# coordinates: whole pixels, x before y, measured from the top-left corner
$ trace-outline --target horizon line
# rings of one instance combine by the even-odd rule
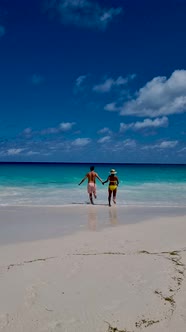
[[[81,164],[92,165],[130,165],[170,165],[175,166],[177,165],[182,166],[186,166],[186,163],[151,163],[153,162],[147,163],[135,163],[125,162],[127,163],[121,162],[64,162],[46,161],[0,161],[0,165],[3,164],[78,164],[83,165]]]

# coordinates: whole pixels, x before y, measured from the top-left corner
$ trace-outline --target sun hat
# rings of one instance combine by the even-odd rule
[[[118,173],[114,170],[116,169],[111,169],[110,172],[110,174],[116,174]]]

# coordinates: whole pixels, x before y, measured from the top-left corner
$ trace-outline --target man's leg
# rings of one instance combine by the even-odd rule
[[[87,190],[89,195],[90,203],[93,204],[94,204],[93,202],[92,191],[93,193],[92,187],[93,186],[89,183],[88,182]]]
[[[92,204],[94,204],[93,200],[92,193],[89,194],[90,202]]]
[[[94,186],[94,191],[93,192],[95,200],[97,198],[96,191],[96,183]]]

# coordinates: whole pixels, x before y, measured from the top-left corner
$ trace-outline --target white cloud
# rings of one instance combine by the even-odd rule
[[[136,122],[134,125],[134,127],[137,131],[137,129],[141,129],[150,127],[152,128],[167,127],[169,123],[168,118],[164,116],[165,117],[159,118],[157,118],[153,120],[149,119],[145,119],[141,122]]]
[[[114,152],[122,152],[126,150],[127,148],[127,150],[134,149],[137,147],[137,142],[133,139],[126,139],[122,141],[114,142],[112,143],[112,147]]]
[[[4,26],[0,25],[0,38],[4,36],[6,31]]]
[[[76,87],[78,87],[79,88],[83,83],[87,77],[86,75],[83,75],[79,76],[76,80],[76,84],[75,82]]]
[[[123,141],[123,145],[126,147],[135,148],[136,146],[136,141],[132,139],[127,139]]]
[[[34,151],[30,150],[32,151],[28,151],[26,154],[29,156],[41,154],[38,152]]]
[[[121,123],[120,124],[120,130],[118,131],[122,132],[127,131],[128,129],[132,129],[130,128],[132,127],[134,123],[129,124]]]
[[[111,130],[107,127],[105,127],[101,129],[98,131],[98,134],[107,134],[105,133],[111,134]]]
[[[88,76],[89,75],[79,75],[81,76],[77,77],[76,81],[75,79],[74,93],[78,93],[84,91],[86,89],[86,85],[85,82]]]
[[[59,127],[60,131],[68,131],[72,129],[72,128],[75,124],[75,122],[63,122],[61,123],[60,123]]]
[[[120,87],[127,84],[129,80],[133,79],[135,77],[134,73],[133,75],[130,75],[125,78],[124,78],[121,76],[120,76],[115,80],[112,78],[107,78],[103,83],[96,85],[93,87],[93,91],[97,92],[102,93],[110,92],[112,88],[116,87]]]
[[[161,149],[174,148],[178,143],[177,139],[176,141],[164,141],[162,142],[158,145],[155,147],[159,147]]]
[[[30,138],[31,137],[33,133],[32,134],[32,129],[30,128],[25,128],[23,132],[23,134],[26,138]]]
[[[98,140],[98,143],[106,143],[110,141],[111,139],[111,137],[109,136],[105,136],[101,138]]]
[[[23,133],[27,135],[30,135],[32,133],[32,129],[31,128],[28,128],[24,129]]]
[[[43,83],[44,79],[43,76],[42,76],[39,74],[33,74],[31,78],[31,81],[33,85],[41,85],[39,84]]]
[[[10,156],[17,155],[21,153],[24,149],[20,148],[14,149],[16,148],[11,148],[13,149],[8,149],[6,154]]]
[[[105,110],[112,111],[118,111],[122,116],[133,115],[143,117],[147,116],[150,117],[165,116],[165,115],[182,113],[186,111],[186,70],[175,70],[169,78],[163,77],[156,77],[154,78],[138,91],[137,96],[133,99],[128,101],[121,105],[116,102],[114,102],[105,106]]]
[[[88,138],[78,138],[76,139],[72,142],[73,147],[74,146],[77,146],[82,147],[87,145],[92,141]]]
[[[120,109],[117,107],[115,102],[111,103],[110,103],[106,105],[105,105],[104,109],[107,111],[112,112],[118,112]]]
[[[186,147],[182,147],[179,151],[178,149],[178,153],[181,157],[185,157],[186,153]]]
[[[161,150],[165,149],[169,149],[173,148],[177,146],[179,142],[176,140],[174,141],[163,141],[159,143],[150,145],[143,146],[142,148],[143,150],[156,149],[161,149]]]
[[[72,128],[75,124],[75,122],[63,122],[58,125],[60,126],[48,128],[44,129],[40,132],[42,135],[51,134],[56,134],[60,132],[66,132],[72,129]]]
[[[148,128],[152,128],[167,127],[169,123],[168,119],[167,117],[163,117],[161,118],[157,118],[153,120],[151,119],[145,119],[142,121],[141,122],[139,121],[127,124],[123,123],[120,123],[120,132],[123,132],[127,130],[139,130]]]
[[[185,152],[186,151],[186,147],[184,147],[177,152]]]
[[[72,24],[77,26],[88,27],[96,27],[101,29],[105,29],[109,23],[113,20],[115,16],[119,15],[123,10],[120,8],[112,8],[108,9],[102,8],[98,2],[89,0],[49,0],[45,2],[45,11],[49,13],[49,15],[51,11],[53,15],[59,16],[63,24]]]
[[[51,128],[49,128],[43,129],[40,133],[42,134],[40,135],[54,134],[61,132],[60,131],[59,127],[55,127]]]

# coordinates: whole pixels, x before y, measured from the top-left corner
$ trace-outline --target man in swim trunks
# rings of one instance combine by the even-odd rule
[[[92,196],[93,194],[95,199],[97,198],[96,193],[96,179],[97,177],[102,184],[103,184],[103,182],[99,176],[95,171],[94,173],[94,166],[91,166],[90,168],[90,172],[86,174],[84,178],[80,181],[79,185],[82,185],[80,184],[86,180],[84,179],[88,179],[88,182],[87,189],[89,196],[91,205],[92,204],[94,204],[93,200],[93,196]]]
[[[107,179],[107,180],[103,182],[103,184],[109,181],[108,192],[108,202],[110,207],[111,205],[111,198],[113,194],[113,200],[114,204],[116,204],[116,200],[117,188],[119,184],[119,180],[117,176],[116,177],[117,172],[113,169],[110,170],[110,174]]]

